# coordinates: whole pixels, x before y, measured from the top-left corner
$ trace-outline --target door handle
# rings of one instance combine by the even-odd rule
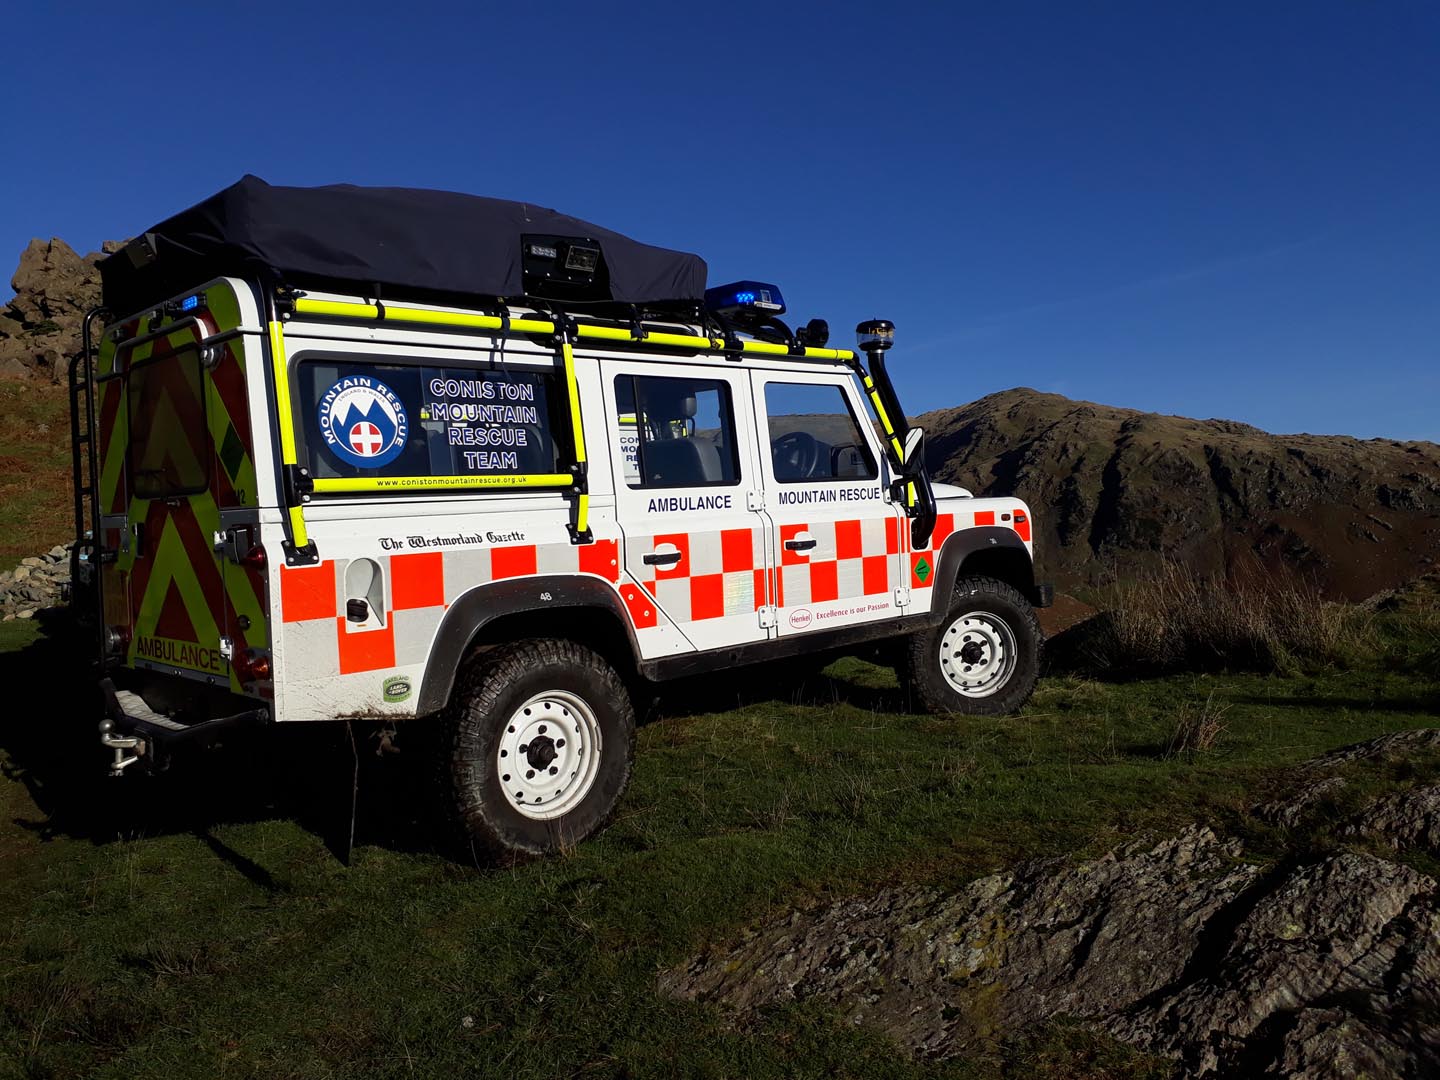
[[[652,552],[644,555],[641,560],[645,565],[666,567],[675,565],[680,561],[682,554],[679,550],[668,552]]]
[[[786,549],[794,551],[807,551],[817,547],[817,540],[811,537],[803,539],[798,538],[785,541],[785,545]]]

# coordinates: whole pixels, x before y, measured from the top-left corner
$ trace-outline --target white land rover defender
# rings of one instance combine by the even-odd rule
[[[500,852],[544,852],[585,839],[603,825],[626,786],[634,749],[634,692],[652,682],[781,658],[820,655],[894,639],[915,698],[941,714],[1015,711],[1032,692],[1042,640],[1032,608],[1049,601],[1032,574],[1032,522],[1024,502],[933,486],[884,367],[894,328],[884,320],[860,324],[860,352],[831,348],[820,320],[792,332],[778,288],[750,281],[707,291],[704,263],[535,206],[443,192],[349,187],[281,188],[248,178],[146,232],[101,265],[106,306],[87,317],[85,350],[71,370],[76,518],[75,603],[94,636],[112,773],[165,768],[174,751],[252,724],[431,719],[440,724],[450,807],[469,840]]]

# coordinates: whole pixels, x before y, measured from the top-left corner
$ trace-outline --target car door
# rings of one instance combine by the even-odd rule
[[[776,596],[778,630],[781,637],[871,622],[904,614],[900,603],[909,599],[901,569],[900,543],[902,511],[890,498],[882,468],[881,450],[870,426],[860,423],[860,405],[853,382],[844,374],[758,370],[751,375],[765,486],[766,512],[772,523],[771,547],[777,554]]]
[[[607,365],[607,411],[611,415],[617,515],[623,535],[625,570],[699,651],[762,641],[771,635],[760,619],[766,596],[767,521],[758,510],[759,482],[753,424],[746,415],[751,399],[747,374],[717,367],[677,374],[673,364],[619,363]]]

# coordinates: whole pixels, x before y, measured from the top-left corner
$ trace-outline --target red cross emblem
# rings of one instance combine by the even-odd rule
[[[352,426],[349,435],[349,442],[352,449],[358,454],[365,456],[374,456],[382,450],[382,439],[379,429],[372,423],[362,421]]]

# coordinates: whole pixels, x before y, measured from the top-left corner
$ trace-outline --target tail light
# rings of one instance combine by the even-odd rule
[[[252,570],[262,570],[267,566],[268,560],[264,546],[260,544],[254,544],[241,559],[241,564]]]
[[[247,650],[243,657],[240,665],[242,681],[251,682],[265,682],[271,679],[271,663],[268,655],[260,654],[253,650]]]

